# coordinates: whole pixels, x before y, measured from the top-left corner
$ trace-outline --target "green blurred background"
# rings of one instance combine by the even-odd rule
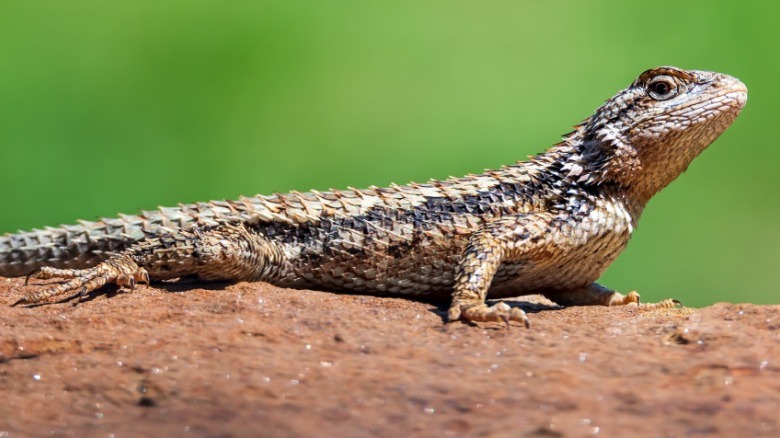
[[[780,64],[777,16],[773,3],[657,1],[653,2],[385,1],[188,1],[0,2],[0,233],[186,202],[282,191],[383,185],[465,174],[508,164],[545,149],[646,68],[667,64],[732,73],[750,88],[750,100],[740,119],[678,180],[651,202],[629,247],[602,279],[604,284],[624,291],[638,289],[647,301],[675,297],[694,307],[718,301],[780,303],[779,153],[777,143]]]

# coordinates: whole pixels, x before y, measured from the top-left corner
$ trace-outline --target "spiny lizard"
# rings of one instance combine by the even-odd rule
[[[676,177],[734,121],[747,101],[747,87],[737,79],[718,73],[661,67],[644,72],[552,148],[524,162],[459,178],[378,188],[299,192],[192,204],[66,226],[0,236],[0,275],[59,280],[22,297],[16,304],[31,304],[67,294],[83,295],[111,283],[132,289],[137,283],[192,276],[205,280],[264,281],[285,287],[409,296],[452,297],[448,320],[529,322],[523,311],[502,302],[489,307],[484,300],[539,292],[562,305],[640,305],[636,291],[623,295],[594,283],[625,247],[648,200]],[[674,299],[641,306],[674,307]]]

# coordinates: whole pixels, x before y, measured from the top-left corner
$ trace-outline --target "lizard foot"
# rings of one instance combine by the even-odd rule
[[[90,292],[110,283],[123,287],[129,287],[132,291],[137,283],[144,283],[148,285],[150,280],[147,271],[136,264],[130,257],[123,255],[118,255],[89,269],[59,269],[48,267],[44,267],[28,275],[25,285],[32,279],[46,279],[57,278],[63,280],[58,283],[44,286],[42,290],[26,295],[12,305],[35,304],[51,298],[71,293],[77,293],[80,300]]]
[[[635,291],[632,291],[625,295],[616,292],[611,296],[607,306],[618,306],[622,305],[650,309],[659,309],[672,308],[682,306],[681,302],[675,299],[667,299],[653,303],[641,303],[639,294]]]
[[[499,302],[489,307],[484,303],[466,307],[459,304],[455,304],[448,310],[448,321],[451,322],[461,319],[474,322],[503,322],[509,325],[510,321],[521,322],[526,328],[530,328],[530,323],[526,314],[523,310],[517,307],[511,307],[504,302]]]

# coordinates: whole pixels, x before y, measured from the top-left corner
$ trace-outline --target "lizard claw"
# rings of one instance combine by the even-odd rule
[[[86,287],[82,287],[79,291],[78,293],[78,297],[77,302],[73,304],[75,306],[83,302],[88,293]]]
[[[40,269],[35,269],[26,276],[25,279],[24,285],[27,286],[32,278],[39,278],[37,277],[41,271]]]

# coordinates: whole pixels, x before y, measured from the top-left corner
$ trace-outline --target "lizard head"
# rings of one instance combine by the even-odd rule
[[[627,88],[601,106],[592,117],[584,122],[579,133],[583,136],[582,160],[601,180],[596,182],[613,181],[630,190],[640,199],[645,202],[683,172],[694,159],[731,125],[747,101],[747,87],[736,78],[719,73],[704,71],[688,71],[672,67],[659,67],[644,72]]]

